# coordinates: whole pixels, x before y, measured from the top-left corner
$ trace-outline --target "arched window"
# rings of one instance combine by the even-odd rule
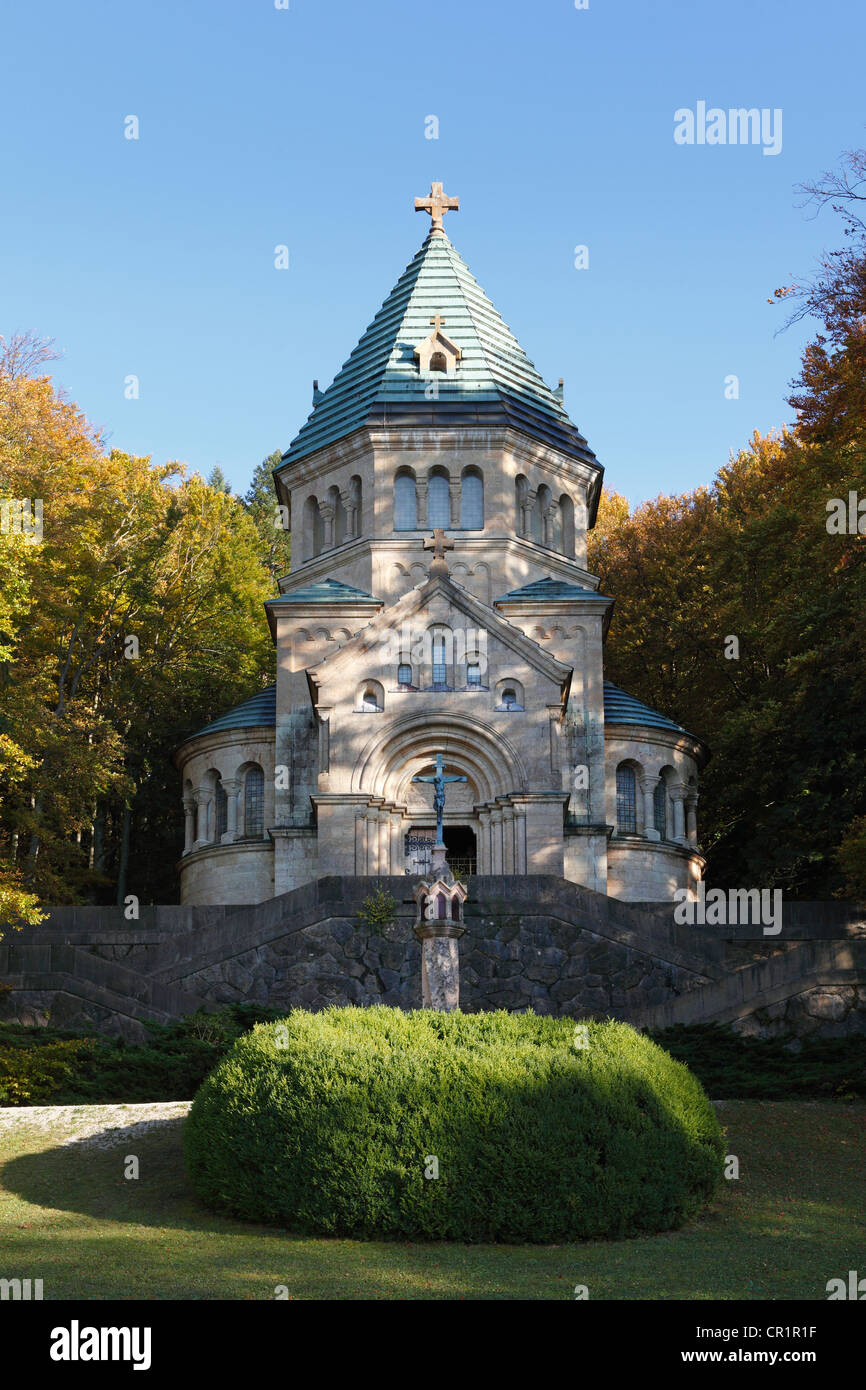
[[[220,780],[216,780],[215,790],[215,841],[219,842],[227,830],[227,810],[228,804],[227,795]]]
[[[378,712],[382,709],[376,691],[374,687],[369,687],[364,690],[361,701],[361,710],[364,712]]]
[[[616,771],[617,829],[622,833],[636,833],[636,787],[634,770],[626,765],[621,765]]]
[[[450,490],[448,474],[440,472],[434,472],[430,477],[428,483],[428,529],[433,530],[438,528],[445,529],[450,528]]]
[[[479,663],[468,663],[466,670],[466,684],[468,689],[481,689],[481,668]]]
[[[665,781],[661,778],[654,789],[653,798],[653,809],[654,827],[663,839],[667,838],[667,795]]]
[[[528,492],[528,485],[526,477],[522,475],[518,475],[515,481],[516,527],[516,535],[521,536],[526,536],[526,512]]]
[[[502,704],[504,709],[512,710],[518,708],[518,700],[516,691],[513,688],[509,687],[502,691]]]
[[[252,766],[246,773],[244,788],[244,833],[246,837],[262,838],[264,831],[264,772],[259,766]]]
[[[446,918],[447,914],[447,905],[445,895],[441,892],[437,894],[437,914],[438,918]]]
[[[402,663],[398,666],[397,677],[398,685],[402,687],[411,687],[412,683],[412,666],[407,663]]]
[[[446,355],[442,352],[435,352],[430,356],[429,371],[446,372],[447,368]]]
[[[394,530],[416,530],[418,525],[417,514],[416,481],[411,472],[401,472],[395,477],[394,488]]]
[[[483,480],[481,474],[475,467],[465,469],[462,475],[460,529],[473,530],[481,530],[484,526]]]
[[[304,527],[305,555],[307,559],[313,558],[319,554],[322,548],[323,534],[323,525],[318,501],[315,496],[307,497],[304,507]]]
[[[433,631],[432,642],[432,683],[434,687],[445,688],[448,682],[449,644],[450,632],[441,629]]]
[[[570,558],[574,556],[574,506],[571,498],[564,494],[560,498],[559,507],[561,522],[561,549],[563,554]]]

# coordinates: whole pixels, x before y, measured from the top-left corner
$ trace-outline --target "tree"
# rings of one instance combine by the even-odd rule
[[[62,902],[131,891],[143,900],[166,897],[165,865],[175,858],[181,838],[182,809],[170,751],[183,735],[263,685],[273,673],[273,655],[262,605],[272,586],[258,558],[259,537],[241,502],[174,464],[159,465],[115,451],[108,453],[78,410],[54,391],[48,377],[28,375],[19,350],[0,359],[0,495],[42,499],[43,540],[2,550],[9,581],[0,604],[0,625],[6,632],[0,689],[0,728],[9,740],[9,767],[1,772],[0,849],[6,852],[10,879],[45,901]]]
[[[260,541],[259,552],[260,560],[272,577],[274,594],[278,592],[277,581],[290,569],[290,534],[284,508],[277,506],[273,480],[273,471],[282,459],[281,451],[276,449],[255,468],[251,483],[244,499],[244,504],[256,527]]]

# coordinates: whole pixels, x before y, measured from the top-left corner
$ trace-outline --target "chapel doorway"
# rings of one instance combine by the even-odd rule
[[[451,871],[455,878],[462,879],[473,876],[476,872],[477,857],[476,834],[470,826],[454,826],[443,828],[443,837],[446,849],[446,860]]]
[[[443,835],[446,851],[446,861],[455,878],[472,877],[476,872],[477,852],[475,831],[469,826],[444,826]],[[435,829],[413,826],[406,835],[404,843],[407,875],[429,876],[432,865],[432,853],[435,840]]]

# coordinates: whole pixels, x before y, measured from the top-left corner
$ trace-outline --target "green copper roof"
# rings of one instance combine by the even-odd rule
[[[547,386],[445,234],[431,231],[329,388],[319,395],[310,416],[282,458],[282,465],[298,460],[344,437],[365,424],[428,426],[508,423],[598,468],[599,482],[602,471],[587,443],[569,418],[557,393]],[[455,372],[420,372],[413,351],[432,333],[431,319],[437,313],[442,316],[441,332],[462,351]],[[432,401],[424,392],[435,380],[439,395]]]
[[[603,681],[605,724],[637,724],[661,728],[682,733],[687,732],[684,728],[612,683]]]
[[[606,596],[585,587],[569,583],[565,581],[549,577],[536,581],[509,592],[499,599],[495,600],[496,604],[524,600],[537,600],[549,602],[597,599],[603,599],[613,602]]]
[[[271,600],[267,600],[265,606],[276,605],[286,601],[301,602],[306,604],[329,603],[342,601],[365,602],[378,605],[382,602],[376,599],[370,594],[344,582],[329,578],[291,591]]]
[[[197,731],[192,737],[198,737],[215,732],[237,728],[260,726],[276,726],[276,684],[266,688]]]

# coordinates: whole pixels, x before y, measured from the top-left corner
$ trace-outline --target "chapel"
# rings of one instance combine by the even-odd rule
[[[459,206],[437,183],[414,207],[432,219],[427,236],[327,390],[314,385],[312,411],[274,470],[275,506],[291,527],[292,567],[265,608],[276,649],[276,682],[188,737],[175,754],[183,785],[186,834],[179,866],[182,903],[253,905],[327,875],[428,874],[436,825],[430,777],[438,756],[450,777],[442,823],[449,869],[464,882],[478,875],[556,875],[619,899],[670,902],[676,889],[694,891],[704,868],[697,833],[698,774],[709,753],[700,739],[604,678],[604,647],[614,603],[587,569],[587,532],[595,523],[604,470],[563,405],[563,384],[547,386],[443,230],[443,218]]]

